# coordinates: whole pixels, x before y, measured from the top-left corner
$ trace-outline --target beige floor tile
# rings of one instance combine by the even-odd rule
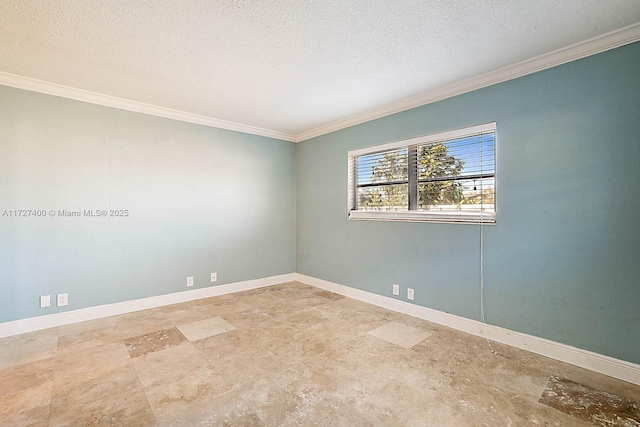
[[[5,394],[0,401],[0,424],[4,427],[9,427],[13,426],[20,427],[48,420],[51,397],[52,382],[46,382],[33,387],[23,389],[13,394]]]
[[[300,292],[317,292],[318,289],[310,285],[295,281],[290,281],[292,282],[288,282],[271,286],[269,287],[261,288],[271,292],[284,290]]]
[[[0,339],[0,370],[35,361],[49,358],[55,355],[58,342],[58,337],[55,333],[46,331],[39,331]]]
[[[250,304],[242,299],[233,296],[233,298],[210,298],[194,301],[194,305],[200,307],[207,309],[210,313],[210,317],[223,316],[228,314],[246,310],[253,308]]]
[[[242,292],[237,294],[238,300],[245,304],[250,308],[254,308],[258,307],[263,308],[281,302],[283,298],[279,298],[272,292],[264,291],[260,289],[254,290]]]
[[[179,331],[190,341],[196,341],[205,338],[224,333],[236,328],[221,317],[215,317],[208,319],[202,320],[178,326]]]
[[[173,418],[194,408],[201,408],[206,402],[233,390],[234,383],[225,380],[219,371],[215,369],[202,353],[189,342],[185,342],[177,346],[147,354],[132,360],[154,414],[159,419]]]
[[[429,398],[435,398],[452,380],[452,375],[429,362],[417,357],[414,351],[397,346],[391,346],[386,342],[371,336],[361,338],[360,342],[351,345],[342,352],[334,365],[329,367],[338,378],[344,378],[348,380],[359,380],[364,378],[373,383],[383,383],[387,381],[393,381],[413,389],[420,390],[423,395]]]
[[[512,354],[505,353],[493,343],[489,344],[486,339],[473,336],[466,336],[460,332],[444,329],[433,333],[430,337],[412,348],[411,359],[402,360],[403,365],[414,368],[419,372],[424,370],[424,365],[438,366],[451,375],[466,381],[489,387],[496,388],[519,395],[532,401],[537,402],[548,381],[550,371],[541,363],[526,364],[527,357],[514,358]],[[535,359],[541,357],[530,353],[526,353]],[[497,354],[491,350],[500,350]]]
[[[283,300],[289,301],[296,300],[302,305],[311,305],[321,303],[327,303],[328,301],[321,299],[320,295],[317,294],[324,291],[311,286],[302,284],[295,282],[291,282],[273,286],[268,288],[272,295]]]
[[[53,357],[19,365],[9,369],[0,370],[0,403],[5,395],[14,394],[23,390],[41,385],[45,383],[49,383],[53,381],[55,366],[55,361]]]
[[[345,298],[344,296],[339,294],[328,291],[318,291],[320,292],[315,292],[314,295],[326,298],[332,301],[336,301]]]
[[[76,332],[60,336],[58,342],[58,350],[76,349],[87,349],[96,346],[104,345],[121,341],[126,338],[115,326],[107,326],[98,328]]]
[[[273,287],[275,289],[267,288],[263,288],[244,292],[238,294],[238,298],[242,301],[248,304],[253,308],[259,308],[272,314],[283,313],[304,307],[325,304],[332,301],[313,294],[319,290],[311,288],[300,288],[288,285],[281,288]]]
[[[264,377],[244,387],[239,393],[240,397],[250,406],[267,426],[281,426],[303,421],[311,409],[325,398],[328,394],[292,369]]]
[[[131,364],[119,366],[89,380],[76,384],[70,388],[65,388],[58,391],[54,390],[51,400],[50,425],[58,427],[69,426],[148,426],[153,425],[155,419],[135,370]]]
[[[406,316],[399,313],[380,307],[376,306],[357,300],[350,298],[346,298],[333,302],[333,304],[345,310],[356,312],[362,312],[378,316],[382,318],[387,319],[390,321],[398,318],[398,316]]]
[[[400,323],[390,322],[369,332],[370,336],[371,335],[402,347],[408,349],[419,343],[431,335],[431,333],[409,326]]]
[[[202,352],[209,362],[211,367],[221,378],[224,383],[233,384],[233,389],[236,390],[245,384],[254,382],[266,376],[286,369],[288,365],[280,358],[275,355],[264,346],[260,345],[253,334],[237,330],[214,336],[197,341],[193,343],[196,348]]]
[[[435,397],[423,394],[421,390],[413,388],[404,383],[391,378],[378,377],[376,381],[355,381],[342,388],[341,395],[347,397],[354,392],[358,393],[360,397],[353,403],[360,413],[370,414],[374,425],[408,425],[423,426],[434,425],[434,418],[443,425],[462,425],[455,416],[450,419],[438,419],[433,415],[449,411],[446,403],[440,401]],[[424,407],[429,407],[430,411],[425,411]]]
[[[117,324],[115,329],[118,333],[119,339],[124,339],[142,335],[164,329],[169,329],[174,326],[165,313],[160,307],[155,309],[145,310],[137,312],[125,314],[117,317]]]
[[[371,312],[364,310],[353,310],[340,304],[338,304],[342,301],[317,307],[315,309],[322,312],[328,323],[316,326],[312,326],[319,334],[323,331],[330,331],[335,334],[336,333],[342,336],[349,336],[353,337],[365,335],[370,331],[391,321],[391,319],[377,313]]]
[[[263,310],[259,308],[253,308],[251,309],[226,315],[224,318],[238,329],[240,329],[244,331],[261,329],[273,323],[278,322],[275,319]]]
[[[112,316],[104,318],[66,325],[55,328],[56,333],[60,336],[76,334],[83,332],[105,328],[110,327],[115,327],[117,323],[118,316]]]
[[[286,364],[292,366],[300,363],[313,364],[335,361],[344,353],[345,349],[352,345],[355,338],[349,337],[344,337],[337,335],[328,339],[321,335],[314,333],[308,328],[293,327],[288,322],[282,322],[280,325],[271,327],[268,335],[258,340],[266,348],[279,358]],[[274,338],[269,341],[268,338]],[[318,324],[318,328],[322,327]]]
[[[159,420],[157,427],[187,427],[198,426],[259,427],[265,425],[255,412],[239,397],[237,393],[228,393],[203,403],[201,406],[193,406],[187,411]]]
[[[267,308],[264,310],[271,315],[275,319],[281,322],[289,324],[299,329],[305,329],[312,326],[323,323],[329,319],[323,311],[319,310],[317,306],[296,306],[289,303]]]
[[[251,310],[253,306],[237,298],[226,298],[221,301],[217,301],[216,298],[208,298],[203,300],[194,301],[181,305],[169,306],[163,309],[167,317],[175,326],[190,323],[215,317],[225,317],[230,314],[242,311]]]
[[[194,305],[188,306],[179,304],[170,306],[163,309],[165,311],[167,319],[175,326],[179,325],[207,319],[213,317],[214,317],[211,308],[206,306],[198,306]]]
[[[105,376],[111,371],[123,368],[129,369],[132,366],[129,354],[124,343],[120,341],[114,343],[102,344],[85,348],[66,348],[58,352],[55,359],[54,389],[54,393],[61,393],[71,389],[84,382]]]
[[[268,303],[264,303],[257,306],[272,316],[288,316],[296,312],[304,312],[313,311],[320,313],[317,309],[324,306],[333,304],[337,301],[321,296],[313,292],[308,292],[304,291],[302,294],[295,297],[285,297],[287,293],[292,293],[295,291],[289,291],[281,290],[271,294],[272,300]]]

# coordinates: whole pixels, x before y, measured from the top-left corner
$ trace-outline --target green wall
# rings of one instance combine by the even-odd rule
[[[564,343],[640,364],[640,73],[640,42],[524,77],[352,127],[300,143],[296,148],[297,218],[297,272],[390,297],[393,283],[399,283],[403,300],[408,286],[415,289],[415,303],[479,321],[480,315],[479,251],[481,227],[473,225],[356,221],[347,220],[347,152],[353,149],[490,122],[497,121],[497,225],[484,227],[485,314],[488,323]]]
[[[195,289],[211,285],[210,272],[219,273],[216,285],[295,272],[295,144],[261,137],[185,123],[0,86],[0,299],[2,303],[0,322],[187,290],[186,277],[194,275]],[[71,217],[1,217],[5,209],[83,210],[127,209],[130,216],[119,218]],[[69,306],[58,309],[53,302],[56,293],[69,292]],[[52,308],[39,309],[39,295],[52,295]]]

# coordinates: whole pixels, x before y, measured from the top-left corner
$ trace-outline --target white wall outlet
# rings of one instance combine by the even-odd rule
[[[217,280],[217,272],[213,272],[212,274],[211,272],[211,282],[216,282]]]
[[[393,284],[393,295],[399,295],[400,290],[399,289],[399,285],[395,284]]]
[[[57,306],[59,307],[68,305],[68,294],[66,293],[62,293],[64,294],[57,294]]]
[[[40,296],[40,307],[43,308],[50,307],[51,304],[51,300],[50,295]]]
[[[192,287],[194,284],[193,276],[189,276],[188,278],[187,276],[187,287]]]
[[[408,288],[407,291],[407,299],[410,300],[414,300],[414,289],[410,288]]]

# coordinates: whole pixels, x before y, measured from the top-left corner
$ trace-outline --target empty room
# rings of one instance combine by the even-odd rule
[[[445,1],[169,0],[0,0],[0,426],[611,426],[640,427],[640,4],[638,0]]]

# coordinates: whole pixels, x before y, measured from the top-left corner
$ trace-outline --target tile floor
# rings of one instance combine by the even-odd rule
[[[294,282],[282,285],[81,323],[0,340],[0,426],[275,426],[298,425],[321,426],[587,426],[640,426],[640,387],[493,342],[497,355],[492,353],[486,340]]]

